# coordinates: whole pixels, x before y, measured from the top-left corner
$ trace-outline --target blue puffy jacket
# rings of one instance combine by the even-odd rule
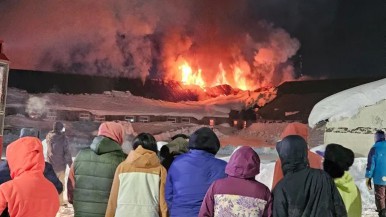
[[[201,204],[210,185],[216,180],[226,177],[225,170],[226,162],[215,158],[213,154],[202,150],[190,150],[188,153],[178,156],[173,162],[168,172],[165,190],[165,195],[171,217],[175,216],[194,217],[198,216]]]
[[[379,141],[374,144],[374,145],[370,150],[368,157],[368,161],[366,171],[366,178],[373,178],[373,180],[374,184],[379,185],[386,185],[386,141]]]

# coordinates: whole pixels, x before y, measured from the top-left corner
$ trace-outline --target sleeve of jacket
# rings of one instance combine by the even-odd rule
[[[11,180],[10,173],[9,165],[8,165],[7,161],[3,160],[2,162],[1,160],[0,167],[0,184],[4,183]]]
[[[203,201],[200,208],[199,217],[210,217],[214,216],[214,191],[215,181],[210,187],[207,192]]]
[[[173,166],[171,166],[168,172],[165,187],[165,197],[169,211],[171,209],[173,200],[173,182],[172,178]]]
[[[280,159],[276,161],[274,171],[273,177],[272,188],[270,189],[274,189],[274,188],[283,177],[283,171],[282,173],[281,163]]]
[[[268,197],[267,203],[264,210],[263,217],[272,217],[272,207],[273,201],[272,194],[268,188],[267,187],[267,192],[265,193],[269,196]]]
[[[75,186],[75,179],[74,168],[74,164],[72,164],[70,168],[70,169],[67,182],[67,195],[69,203],[73,204],[73,194]]]
[[[58,192],[58,194],[62,193],[63,189],[63,185],[60,181],[56,175],[51,164],[47,162],[45,162],[45,166],[44,175],[51,183],[53,183]]]
[[[3,212],[7,207],[7,200],[4,194],[4,192],[2,188],[0,186],[0,213],[4,213]]]
[[[118,195],[120,185],[119,176],[119,175],[121,171],[121,165],[119,165],[116,170],[115,173],[113,182],[110,194],[106,211],[105,217],[114,217],[116,212]]]
[[[72,163],[72,158],[69,145],[68,140],[68,139],[69,138],[65,137],[64,153],[64,157],[67,165],[70,167],[71,167]]]
[[[345,205],[339,192],[337,189],[335,184],[332,178],[330,178],[330,185],[332,190],[331,194],[332,194],[333,205],[334,210],[333,211],[334,217],[347,217],[347,213]]]
[[[372,147],[369,152],[367,162],[366,172],[365,177],[367,178],[371,178],[373,177],[373,173],[375,168],[375,151],[376,151],[375,147]]]
[[[288,212],[288,202],[286,199],[285,193],[281,187],[277,186],[278,187],[274,189],[273,198],[273,206],[272,204],[273,210],[273,217],[289,217]]]
[[[160,205],[159,203],[160,209],[160,216],[163,217],[167,217],[168,215],[168,208],[167,203],[165,197],[165,187],[167,175],[167,173],[166,169],[162,166],[161,167],[161,175],[160,192]]]

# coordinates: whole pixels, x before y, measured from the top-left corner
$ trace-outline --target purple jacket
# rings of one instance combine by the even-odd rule
[[[233,216],[249,216],[268,217],[272,216],[272,200],[271,193],[268,187],[261,183],[255,180],[255,176],[260,172],[260,158],[252,148],[245,146],[237,150],[230,159],[225,171],[228,176],[229,177],[215,181],[210,187],[201,206],[199,217],[210,216],[227,216],[230,214]]]

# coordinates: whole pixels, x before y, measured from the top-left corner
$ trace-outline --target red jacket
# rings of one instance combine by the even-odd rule
[[[298,135],[302,137],[306,142],[308,139],[308,126],[304,124],[295,122],[287,125],[279,138],[283,139],[287,136],[292,135]],[[322,157],[310,151],[308,151],[308,156],[309,166],[312,168],[318,169],[322,169]],[[283,178],[283,172],[281,167],[281,163],[280,159],[276,161],[273,177],[272,189],[275,189],[274,188],[279,181]]]
[[[0,214],[7,206],[10,216],[15,217],[55,217],[56,214],[59,208],[59,199],[57,191],[54,185],[44,177],[43,173],[45,165],[41,141],[39,139],[32,137],[23,137],[12,143],[7,148],[6,156],[9,166],[12,180],[0,185]]]

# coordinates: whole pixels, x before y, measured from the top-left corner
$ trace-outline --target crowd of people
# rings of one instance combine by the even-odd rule
[[[46,137],[47,143],[47,162],[45,162],[42,143],[39,139],[39,131],[32,129],[22,129],[19,139],[7,146],[6,159],[0,162],[0,216],[23,217],[55,217],[60,205],[66,205],[62,195],[63,187],[67,188],[68,203],[73,204],[75,217],[117,217],[130,216],[153,217],[241,216],[278,217],[359,217],[362,211],[362,205],[360,192],[348,170],[354,164],[354,152],[338,144],[328,144],[324,152],[317,154],[309,151],[307,142],[308,138],[308,126],[298,123],[288,124],[276,145],[279,159],[276,163],[271,191],[267,186],[255,179],[260,172],[260,157],[251,147],[243,146],[235,150],[228,163],[215,157],[220,148],[220,141],[212,129],[205,127],[198,129],[191,135],[177,135],[158,152],[157,140],[150,133],[139,133],[132,142],[132,149],[127,155],[122,149],[125,133],[121,124],[116,122],[106,122],[101,124],[97,135],[89,147],[80,151],[73,162],[63,124],[57,121]],[[366,183],[370,191],[374,182],[376,205],[379,216],[386,216],[386,144],[384,131],[376,131],[375,136],[375,143],[369,152],[366,173]],[[66,166],[70,168],[67,185],[64,186]]]

